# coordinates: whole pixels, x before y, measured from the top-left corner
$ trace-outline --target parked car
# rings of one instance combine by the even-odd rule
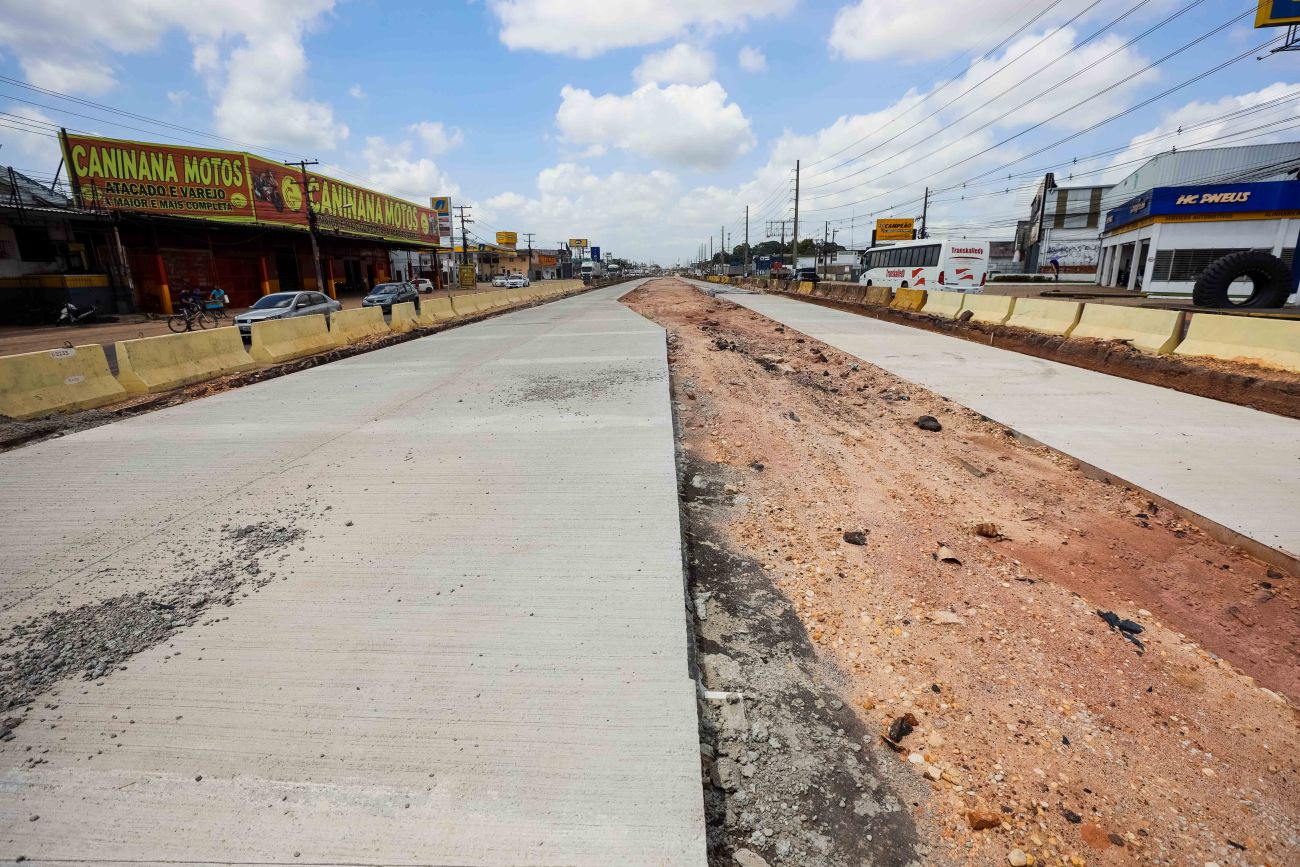
[[[342,309],[342,304],[320,292],[308,291],[274,293],[263,296],[249,309],[234,317],[234,322],[244,339],[251,339],[251,329],[254,322],[312,315],[329,315]]]
[[[492,285],[495,287],[507,287],[507,275],[497,275],[492,278]]]
[[[362,301],[362,307],[381,307],[385,314],[391,314],[392,305],[407,302],[418,302],[418,292],[413,284],[405,282],[378,283]]]
[[[424,278],[417,278],[411,281],[411,282],[418,292],[422,294],[431,294],[434,290],[434,286],[431,280]]]
[[[521,288],[530,286],[530,280],[525,276],[516,274],[507,278],[506,285],[509,288]]]
[[[820,282],[820,276],[815,268],[799,268],[794,278],[799,282],[807,282],[816,283]]]

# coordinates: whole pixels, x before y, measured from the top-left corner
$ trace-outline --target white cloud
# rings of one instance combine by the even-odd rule
[[[5,112],[16,117],[8,118],[4,135],[7,147],[0,151],[0,156],[6,157],[5,164],[14,166],[18,170],[41,176],[39,180],[48,181],[47,175],[52,176],[61,156],[59,145],[54,135],[56,122],[50,115],[32,106],[12,103],[5,107]]]
[[[364,185],[398,197],[426,204],[430,195],[454,195],[459,193],[459,189],[448,175],[431,158],[429,152],[421,152],[412,138],[391,143],[379,135],[366,138],[361,154],[361,166],[359,173],[365,178]],[[415,124],[410,128],[422,140],[420,128],[439,124]]]
[[[366,95],[360,83],[355,83],[348,90],[349,95],[355,99],[364,99]]]
[[[751,46],[745,46],[740,49],[738,56],[739,65],[746,71],[753,73],[764,71],[766,68],[766,57],[762,51]]]
[[[756,144],[749,120],[735,103],[728,102],[725,90],[715,81],[699,86],[646,84],[626,96],[612,95],[595,96],[588,91],[567,86],[562,89],[562,102],[555,116],[564,141],[582,145],[608,145],[645,157],[704,169],[721,167],[751,149]]]
[[[167,91],[166,96],[169,102],[174,108],[179,109],[183,108],[186,104],[192,98],[192,94],[187,90]]]
[[[713,78],[714,58],[711,52],[685,43],[679,43],[664,51],[646,56],[633,72],[633,77],[638,86],[653,82],[664,84],[679,83],[693,85],[703,84]]]
[[[347,127],[336,121],[328,104],[302,97],[308,65],[302,42],[307,31],[333,8],[334,0],[304,0],[291,4],[262,0],[243,0],[237,3],[213,3],[208,0],[115,0],[89,8],[80,0],[43,0],[39,4],[4,0],[0,45],[12,52],[31,84],[77,95],[99,95],[117,85],[111,61],[114,55],[156,51],[165,35],[176,30],[191,40],[194,70],[205,78],[214,103],[214,121],[218,133],[245,140],[297,148],[330,149],[347,136]]]
[[[660,170],[643,173],[613,172],[606,176],[597,176],[588,167],[574,163],[562,163],[543,170],[537,175],[535,192],[529,194],[507,191],[475,205],[475,216],[486,224],[506,228],[518,226],[537,233],[536,247],[550,247],[562,239],[576,236],[589,237],[594,244],[628,257],[649,256],[664,243],[664,233],[647,233],[644,227],[652,225],[664,227],[666,232],[683,231],[665,216],[673,213],[679,203],[681,185],[673,173]]]
[[[1166,113],[1154,127],[1132,138],[1127,149],[1113,157],[1108,163],[1112,168],[1098,182],[1116,182],[1137,167],[1135,161],[1177,149],[1228,147],[1239,143],[1251,145],[1296,140],[1296,129],[1277,130],[1277,126],[1294,126],[1300,112],[1295,101],[1283,102],[1270,106],[1265,104],[1300,90],[1300,83],[1276,82],[1259,90],[1206,102],[1193,101]],[[1258,109],[1249,113],[1223,119],[1224,115],[1240,112],[1244,109]]]
[[[460,146],[463,142],[463,135],[461,130],[455,127],[447,128],[440,122],[423,121],[410,125],[409,130],[417,136],[424,144],[425,149],[432,155],[439,155]]]
[[[500,41],[512,50],[526,49],[589,58],[613,49],[656,44],[695,31],[707,34],[741,28],[751,21],[785,13],[795,6],[794,0],[620,0],[489,0],[489,7],[500,23]]]
[[[931,0],[925,3],[886,3],[879,0],[860,0],[855,4],[842,6],[836,14],[828,42],[833,54],[848,60],[873,60],[893,58],[908,62],[940,59],[974,49],[987,48],[1015,29],[1015,23],[1025,20],[1027,13],[1025,0],[982,0],[975,14],[968,0]],[[1055,16],[1058,21],[1078,10],[1066,3]],[[1098,15],[1118,5],[1117,0],[1091,11],[1090,15]],[[1050,22],[1054,17],[1050,13],[1039,20],[1040,25]]]

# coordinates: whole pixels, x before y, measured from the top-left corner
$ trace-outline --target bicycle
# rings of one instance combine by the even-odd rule
[[[169,329],[174,333],[180,333],[192,331],[196,327],[201,330],[218,327],[218,321],[210,312],[198,309],[194,306],[186,305],[178,312],[169,317],[167,321]]]

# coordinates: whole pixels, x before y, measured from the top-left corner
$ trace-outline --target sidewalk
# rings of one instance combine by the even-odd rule
[[[1262,545],[1300,556],[1300,421],[908,327],[772,295],[727,294],[727,299],[919,384],[1064,453],[1133,484]]]

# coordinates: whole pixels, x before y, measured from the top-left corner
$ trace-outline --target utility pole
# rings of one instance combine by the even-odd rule
[[[824,235],[819,262],[822,267],[819,275],[824,279],[825,277],[825,271],[827,247],[827,241],[829,237],[829,221],[824,221]]]
[[[528,261],[527,270],[530,272],[526,275],[531,281],[532,261],[532,241],[535,234],[530,232],[528,233],[523,233],[527,239],[528,257]]]
[[[921,230],[919,236],[920,239],[924,239],[928,237],[926,225],[928,210],[928,205],[929,189],[927,185],[925,190],[921,223]]]
[[[743,271],[743,275],[748,277],[750,272],[750,253],[749,230],[749,206],[746,204],[745,213],[745,251]]]
[[[325,287],[321,267],[321,259],[317,233],[316,216],[311,205],[310,191],[307,166],[318,164],[318,160],[301,160],[299,161],[284,161],[285,166],[296,166],[300,168],[303,200],[308,223],[309,235],[312,247],[315,274],[317,291],[331,294],[331,290]]]
[[[799,210],[800,184],[800,161],[796,160],[795,179],[794,212],[792,248],[792,257],[794,270],[797,276],[798,264],[798,232]]]
[[[720,226],[720,235],[719,239],[720,247],[720,271],[725,273],[727,260],[727,250],[725,232],[725,226]]]
[[[469,256],[466,224],[475,222],[471,219],[467,219],[466,212],[470,207],[461,205],[454,208],[458,213],[461,228],[462,244],[462,249],[461,266],[468,264],[468,254]]]

